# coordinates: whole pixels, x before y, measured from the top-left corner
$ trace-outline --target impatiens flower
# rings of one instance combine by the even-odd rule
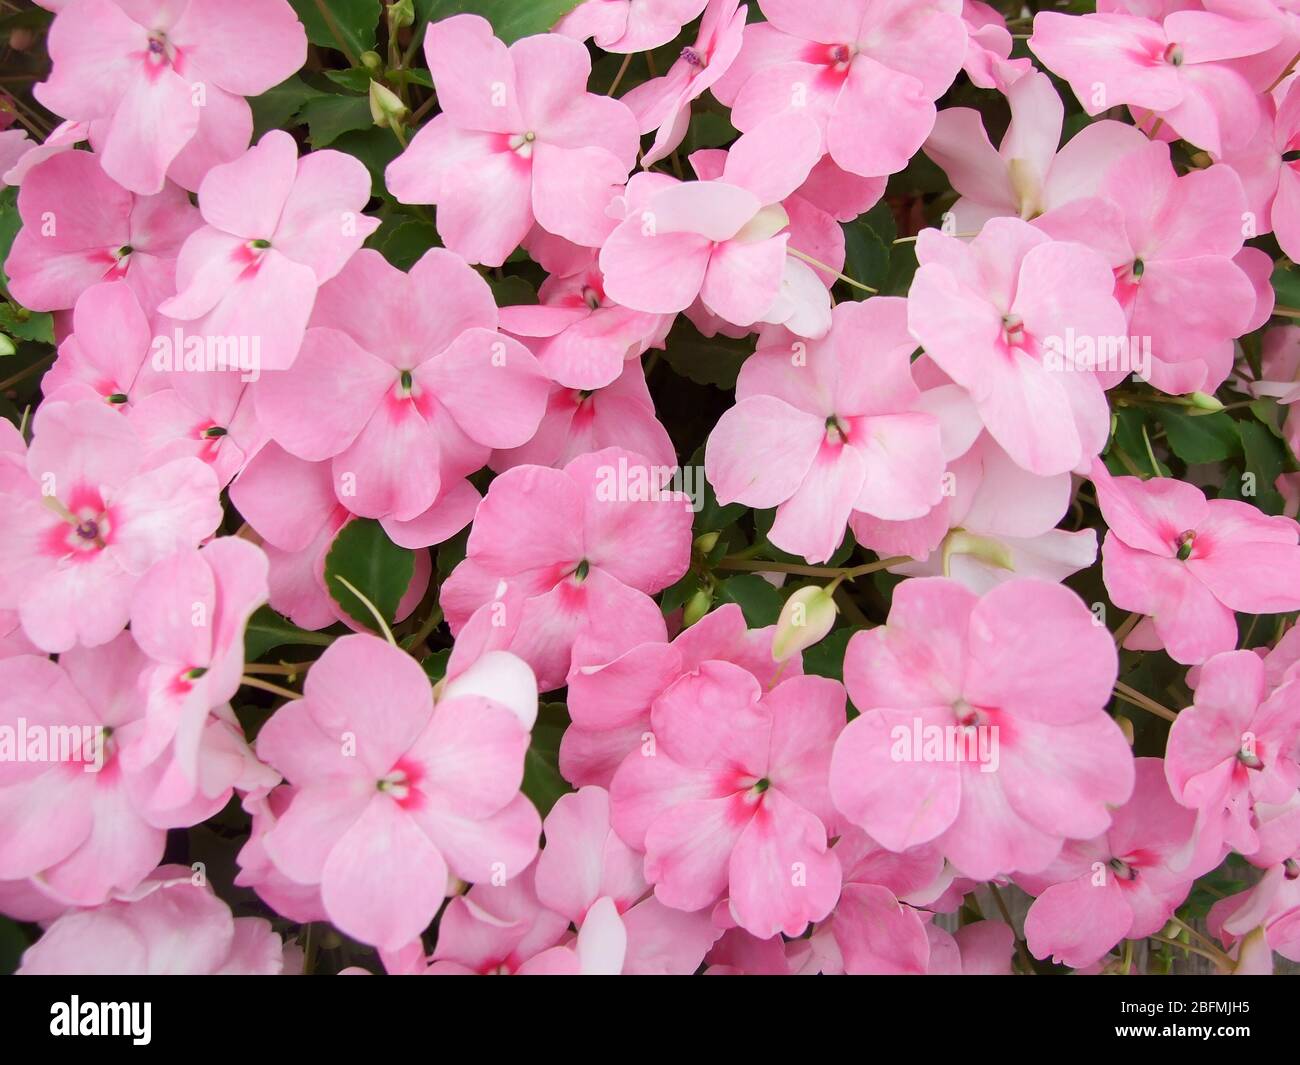
[[[1027,58],[1010,59],[1013,41],[1002,13],[980,0],[963,0],[962,14],[969,36],[963,67],[973,84],[984,89],[994,88],[1006,95],[1013,83],[1033,69],[1031,60]]]
[[[1010,214],[1028,220],[1081,197],[1093,195],[1111,163],[1148,143],[1137,128],[1114,120],[1102,120],[1084,127],[1058,152],[1065,110],[1047,75],[1032,72],[1017,80],[1006,92],[1013,118],[998,150],[990,142],[979,111],[955,106],[941,111],[922,149],[944,170],[961,197],[951,209],[958,232],[976,233],[987,218]]]
[[[58,359],[42,379],[42,389],[47,398],[68,401],[98,399],[125,411],[149,393],[166,387],[167,381],[153,370],[149,357],[153,337],[148,318],[128,282],[120,280],[90,286],[78,299],[72,315],[73,331],[59,347]]]
[[[654,701],[682,677],[696,674],[707,663],[722,662],[740,666],[768,687],[779,678],[802,674],[801,656],[797,653],[778,664],[773,655],[774,626],[749,630],[740,607],[726,603],[680,633],[670,644],[661,641],[641,643],[610,661],[578,662],[568,678],[568,705],[572,722],[561,742],[559,764],[563,775],[578,787],[594,783],[606,788],[616,769],[628,753],[639,747],[650,729]]]
[[[102,401],[86,400],[75,403],[47,402],[36,412],[34,438],[25,458],[29,481],[0,491],[4,501],[0,515],[0,606],[18,609],[27,637],[47,652],[60,653],[79,643],[90,646],[109,642],[127,623],[134,585],[152,564],[178,550],[192,548],[215,530],[222,517],[216,480],[209,468],[196,459],[184,456],[153,467],[144,463],[144,447],[128,421]]]
[[[589,951],[594,946],[587,922],[594,915],[600,921],[606,954],[617,955],[618,967],[613,971],[631,975],[692,975],[722,930],[714,927],[707,912],[687,913],[667,907],[652,894],[642,872],[642,856],[627,846],[610,828],[610,796],[601,788],[589,787],[560,797],[543,824],[547,844],[537,862],[534,880],[539,901],[573,922],[581,937],[587,931]],[[601,912],[602,903],[616,912],[613,921]]]
[[[448,696],[435,704],[427,676],[414,659],[374,636],[355,635],[336,640],[310,668],[302,699],[282,706],[257,736],[257,753],[286,776],[298,791],[262,841],[269,857],[285,876],[301,884],[319,884],[324,907],[334,924],[351,936],[391,951],[405,947],[431,922],[448,892],[449,874],[474,882],[519,875],[535,856],[541,823],[534,808],[519,792],[529,734],[511,710],[481,695]]]
[[[607,294],[619,304],[649,313],[670,314],[687,309],[698,297],[711,312],[735,326],[749,326],[761,321],[784,323],[801,335],[820,336],[829,328],[829,294],[810,266],[789,254],[791,217],[780,203],[802,186],[819,157],[816,128],[801,112],[777,117],[738,140],[729,151],[720,179],[677,183],[660,174],[642,174],[632,178],[627,191],[627,216],[603,244],[599,258]],[[790,301],[804,306],[801,318],[791,323]]]
[[[1227,847],[1249,856],[1261,845],[1254,823],[1254,803],[1281,804],[1294,795],[1300,781],[1300,686],[1290,680],[1269,694],[1264,662],[1251,651],[1230,651],[1209,659],[1200,670],[1193,706],[1180,712],[1170,730],[1164,769],[1175,800],[1197,812],[1197,837],[1193,873],[1215,867]]]
[[[930,132],[935,118],[934,101],[949,88],[962,65],[967,46],[967,30],[961,18],[961,0],[847,0],[815,5],[798,0],[758,0],[767,21],[747,27],[741,52],[731,69],[714,88],[715,95],[732,108],[731,117],[736,128],[747,132],[769,117],[794,108],[814,118],[821,132],[822,147],[842,169],[864,176],[886,175],[902,170]]]
[[[258,414],[273,437],[290,453],[311,461],[331,459],[337,497],[352,513],[407,522],[428,511],[443,490],[487,463],[491,449],[517,447],[530,440],[542,417],[549,386],[534,357],[520,343],[496,332],[497,310],[487,283],[459,257],[443,249],[431,249],[404,275],[373,250],[361,250],[325,290],[292,369],[263,375],[255,387]]]
[[[174,803],[188,801],[198,784],[199,748],[210,710],[232,699],[239,686],[244,662],[244,628],[251,613],[267,600],[267,556],[257,546],[236,537],[218,537],[201,550],[181,551],[153,566],[135,587],[131,611],[131,634],[151,661],[140,682],[148,698],[148,718],[144,733],[126,756],[128,765],[145,766],[171,746],[175,755],[175,774],[166,784],[175,790]]]
[[[136,689],[140,673],[147,663],[127,634],[99,648],[75,648],[62,655],[58,664],[40,656],[20,656],[0,660],[0,683],[5,691],[0,736],[0,880],[40,877],[40,891],[68,905],[97,905],[115,892],[131,892],[162,858],[167,827],[192,822],[184,818],[164,824],[151,824],[136,801],[149,782],[123,763],[122,746],[138,736],[145,710],[143,694]]]
[[[907,302],[882,296],[862,302],[845,302],[834,308],[832,330],[820,341],[763,349],[745,362],[736,385],[737,405],[722,416],[707,443],[706,473],[722,504],[738,501],[757,509],[778,508],[768,537],[774,545],[815,562],[827,561],[839,546],[852,513],[863,512],[895,521],[919,518],[941,500],[944,457],[938,419],[919,407],[920,391],[911,377],[910,358],[917,345],[907,328]]]
[[[1207,923],[1212,934],[1217,935],[1226,947],[1233,947],[1239,939],[1245,940],[1262,930],[1267,951],[1274,951],[1290,961],[1300,961],[1300,863],[1295,858],[1270,868],[1262,880],[1252,888],[1217,902],[1211,909]],[[1270,972],[1271,968],[1266,965],[1262,971]]]
[[[840,812],[888,849],[898,851],[932,841],[962,873],[980,880],[1015,871],[1040,872],[1056,858],[1065,839],[1091,839],[1110,828],[1111,808],[1127,800],[1133,788],[1133,759],[1120,728],[1104,712],[1118,668],[1112,637],[1071,590],[1035,579],[1018,579],[999,585],[981,597],[944,578],[913,578],[896,587],[887,624],[853,635],[845,659],[845,678],[851,700],[861,712],[837,740],[830,775],[831,794]]]
[[[138,194],[159,192],[167,174],[192,191],[210,166],[232,160],[246,148],[252,132],[252,115],[244,97],[260,95],[299,69],[306,59],[306,34],[286,0],[184,0],[178,4],[155,0],[121,5],[113,0],[74,0],[61,10],[50,29],[49,50],[53,65],[47,80],[34,88],[34,95],[49,109],[67,119],[103,122],[106,128],[98,146],[108,175]]]
[[[1123,312],[1113,296],[1114,279],[1103,257],[1081,244],[1053,240],[1020,219],[993,218],[970,244],[927,228],[917,238],[918,269],[908,298],[908,324],[928,355],[955,382],[970,393],[989,432],[1019,466],[1038,475],[1052,475],[1075,469],[1102,450],[1108,436],[1110,415],[1100,378],[1089,361],[1068,359],[1075,346],[1089,340],[1092,345],[1127,336]]]
[[[730,67],[739,53],[744,35],[748,6],[737,0],[712,0],[704,14],[696,42],[684,48],[679,58],[663,77],[653,78],[633,88],[622,100],[636,115],[641,134],[655,132],[655,139],[649,151],[643,155],[641,162],[646,169],[671,154],[684,140],[690,124],[692,102],[717,83]]]
[[[570,275],[551,275],[538,290],[539,303],[500,308],[501,329],[524,340],[535,354],[542,369],[551,380],[568,389],[588,391],[608,386],[623,372],[625,363],[639,356],[651,347],[662,348],[672,321],[672,315],[643,313],[622,307],[608,298],[593,252],[592,260]]]
[[[258,917],[234,918],[228,906],[204,883],[196,883],[192,869],[182,866],[163,866],[133,895],[87,910],[70,911],[52,924],[39,941],[24,953],[18,975],[277,975],[283,971],[286,956],[281,941],[266,919]]]
[[[1225,61],[1263,53],[1277,43],[1283,34],[1278,24],[1262,19],[1240,20],[1204,11],[1175,11],[1159,22],[1127,14],[1103,13],[1072,15],[1047,11],[1036,13],[1029,46],[1047,68],[1068,82],[1087,114],[1094,115],[1121,104],[1151,114],[1172,128],[1178,136],[1216,155],[1224,148],[1246,143],[1254,132],[1257,115],[1251,84]]]
[[[467,545],[467,555],[443,585],[440,599],[453,633],[458,633],[476,609],[500,597],[502,582],[518,600],[517,630],[509,649],[533,666],[542,692],[564,685],[575,645],[622,650],[664,636],[663,614],[649,597],[679,579],[688,568],[691,545],[691,512],[685,497],[665,485],[671,472],[632,452],[609,448],[574,459],[561,470],[517,465],[493,481],[478,510]],[[517,536],[521,525],[531,531],[526,541]]]
[[[523,446],[495,451],[489,464],[499,472],[518,465],[530,464],[560,467],[578,456],[610,447],[618,447],[644,455],[655,464],[670,467],[676,464],[675,450],[667,431],[657,419],[639,359],[632,359],[622,364],[624,368],[616,379],[603,387],[579,390],[552,383],[546,410],[533,438]]]
[[[494,36],[489,22],[476,15],[458,15],[429,26],[424,47],[442,111],[416,133],[408,148],[386,171],[387,188],[402,202],[437,204],[439,230],[446,246],[472,262],[500,266],[536,223],[547,231],[586,246],[598,246],[607,230],[604,209],[614,188],[624,183],[638,153],[636,120],[623,103],[585,91],[592,63],[584,46],[557,33],[527,37],[508,47]]]
[[[1007,976],[1012,975],[1011,958],[1015,950],[1015,934],[1012,928],[1001,921],[983,920],[964,925],[952,934],[931,923],[927,927],[930,949],[928,975]]]
[[[1157,638],[1175,661],[1193,665],[1237,646],[1236,610],[1256,614],[1282,613],[1300,608],[1300,528],[1293,519],[1269,516],[1246,502],[1227,499],[1209,499],[1193,485],[1169,478],[1112,477],[1099,460],[1091,470],[1100,508],[1109,530],[1102,546],[1103,574],[1107,591],[1114,605],[1151,617]]]
[[[1097,187],[1098,198],[1081,199],[1038,220],[1037,224],[1056,239],[1079,241],[1096,249],[1115,271],[1115,295],[1127,314],[1130,364],[1119,369],[1141,370],[1134,357],[1134,345],[1149,345],[1150,367],[1146,375],[1155,387],[1173,394],[1216,389],[1231,372],[1234,338],[1250,329],[1258,299],[1248,274],[1237,261],[1248,222],[1242,185],[1230,167],[1219,165],[1178,176],[1170,162],[1169,146],[1157,141],[1114,162]]]
[[[1025,919],[1025,937],[1033,955],[1076,968],[1091,966],[1123,939],[1140,940],[1161,930],[1189,893],[1194,876],[1176,866],[1191,837],[1196,817],[1173,799],[1165,780],[1164,764],[1160,758],[1138,758],[1133,796],[1116,812],[1109,831],[1093,840],[1067,842],[1055,862],[1040,874],[1016,878],[1021,885],[1037,896]]]
[[[320,286],[335,276],[380,222],[361,213],[371,195],[371,176],[357,159],[333,150],[316,151],[299,160],[296,142],[284,131],[273,130],[236,160],[211,168],[199,188],[199,208],[206,224],[186,240],[176,264],[176,295],[161,304],[160,312],[182,322],[185,332],[205,337],[245,339],[257,345],[262,369],[287,369],[296,356]]]
[[[730,915],[741,928],[762,939],[781,932],[794,937],[829,914],[840,894],[841,871],[838,859],[828,847],[827,825],[835,823],[826,782],[833,741],[844,725],[844,689],[838,682],[815,676],[792,677],[765,691],[751,672],[728,662],[710,661],[681,678],[655,700],[651,712],[653,737],[626,757],[610,784],[613,826],[625,843],[645,853],[645,876],[663,905],[689,911],[703,910],[726,898]]]
[[[65,121],[61,123],[39,144],[29,146],[6,171],[0,173],[0,179],[10,185],[21,185],[28,171],[53,155],[70,150],[77,144],[88,140],[89,123]]]
[[[603,50],[616,53],[630,53],[648,51],[670,42],[685,25],[700,15],[708,0],[584,0],[555,26],[555,31],[580,41],[590,38]]]
[[[87,152],[69,151],[53,156],[30,171],[18,194],[18,207],[23,223],[4,266],[15,299],[34,311],[72,308],[83,291],[98,282],[122,278],[132,287],[146,313],[150,313],[175,291],[174,276],[180,247],[202,221],[180,188],[168,183],[154,196],[136,196],[117,184],[100,169],[100,158]]]

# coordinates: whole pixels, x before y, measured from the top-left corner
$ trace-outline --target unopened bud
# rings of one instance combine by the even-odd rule
[[[1205,411],[1216,412],[1223,410],[1224,406],[1215,396],[1200,392],[1192,392],[1189,397],[1192,406]]]
[[[777,630],[773,641],[772,656],[775,661],[782,662],[824,638],[834,625],[838,610],[831,593],[825,587],[807,586],[795,591],[784,604],[777,623]]]
[[[699,588],[686,603],[683,610],[683,627],[689,627],[703,618],[710,611],[713,601],[713,593],[703,588]]]
[[[372,117],[377,127],[398,128],[409,111],[397,95],[377,81],[371,81],[370,85],[369,100]]]
[[[16,348],[12,340],[7,336],[0,334],[0,357],[9,356],[15,354]]]
[[[373,74],[379,71],[383,68],[383,58],[375,51],[369,50],[362,53],[359,58],[362,65],[367,71]]]
[[[413,0],[397,0],[397,2],[388,4],[386,8],[386,15],[390,33],[394,34],[399,30],[413,25],[415,16]]]
[[[694,540],[694,545],[699,554],[707,557],[717,544],[719,537],[719,533],[715,531],[702,534]]]

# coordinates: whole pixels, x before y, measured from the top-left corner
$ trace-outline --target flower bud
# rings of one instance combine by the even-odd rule
[[[773,643],[772,654],[775,661],[782,662],[824,638],[834,625],[838,610],[831,593],[824,587],[806,586],[793,593],[782,608]]]
[[[372,50],[369,50],[362,53],[359,58],[362,65],[367,71],[373,74],[381,70],[383,66],[383,59],[378,53]]]
[[[713,593],[701,587],[686,603],[683,610],[683,627],[689,627],[697,622],[709,612],[713,602]]]
[[[397,95],[377,81],[371,81],[369,97],[370,109],[375,125],[380,127],[397,128],[408,113],[408,109]]]
[[[386,8],[386,15],[390,33],[394,34],[399,30],[413,25],[415,16],[413,0],[397,0],[397,2],[388,4]]]
[[[4,334],[0,334],[0,357],[9,356],[15,354],[16,348],[12,340]]]
[[[1220,411],[1224,409],[1224,405],[1214,396],[1201,392],[1194,392],[1189,397],[1192,406],[1199,409],[1212,412]]]
[[[719,538],[719,533],[715,531],[702,534],[696,538],[694,545],[698,553],[702,556],[708,556],[716,545]]]

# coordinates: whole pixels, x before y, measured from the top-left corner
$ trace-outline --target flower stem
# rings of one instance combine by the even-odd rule
[[[855,288],[874,294],[878,293],[879,290],[861,283],[815,258],[796,249],[787,246],[787,253],[806,262],[820,270]]]
[[[1114,684],[1114,692],[1115,696],[1131,704],[1172,722],[1177,719],[1177,714],[1171,710],[1140,692],[1118,681]]]

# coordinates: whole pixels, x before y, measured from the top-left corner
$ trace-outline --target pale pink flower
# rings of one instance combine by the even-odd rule
[[[598,246],[608,228],[604,210],[613,190],[624,183],[638,153],[636,120],[624,103],[585,91],[592,63],[585,47],[556,33],[527,37],[506,48],[483,17],[465,14],[433,23],[425,35],[425,51],[442,111],[417,132],[406,151],[387,167],[386,183],[401,202],[437,204],[439,230],[446,246],[474,262],[499,267],[536,224],[550,232],[587,246]]]
[[[584,0],[555,25],[555,32],[582,41],[591,38],[601,50],[617,53],[631,53],[648,51],[672,41],[686,24],[698,17],[705,8],[707,0]]]
[[[1073,591],[1035,579],[1009,580],[979,598],[952,580],[915,577],[896,587],[887,625],[854,634],[846,653],[845,676],[851,700],[861,713],[839,737],[831,766],[830,791],[840,812],[888,849],[897,851],[933,841],[962,873],[981,880],[1014,871],[1039,872],[1055,859],[1065,839],[1090,839],[1111,826],[1111,808],[1127,800],[1133,787],[1133,759],[1120,728],[1104,712],[1118,668],[1112,639]]]

